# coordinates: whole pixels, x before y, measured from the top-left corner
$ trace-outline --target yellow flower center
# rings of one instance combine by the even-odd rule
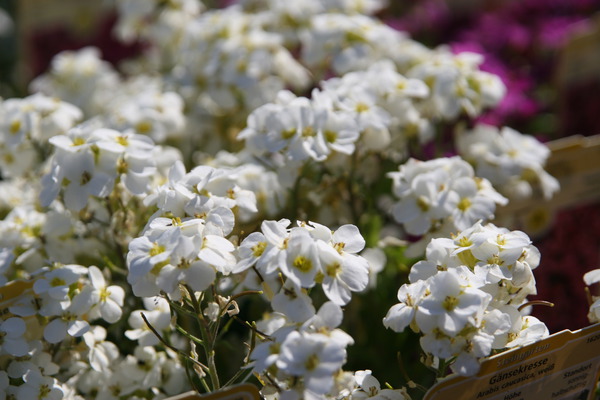
[[[66,284],[66,281],[58,277],[54,277],[50,283],[51,286],[54,287],[62,286]]]
[[[283,139],[291,139],[296,133],[296,129],[292,128],[280,132]]]
[[[251,249],[255,257],[260,257],[263,253],[265,250],[267,246],[267,243],[265,242],[260,242],[251,248]]]
[[[11,122],[9,130],[11,134],[17,134],[20,130],[22,125],[20,120],[15,120]]]
[[[356,112],[360,113],[365,112],[369,110],[369,106],[366,104],[362,103],[358,103],[355,108]]]
[[[315,354],[311,354],[307,359],[305,363],[305,369],[306,367],[307,371],[311,371],[315,369],[318,365],[319,361],[318,356]]]
[[[117,143],[119,143],[121,145],[127,147],[129,143],[127,137],[125,136],[118,136],[116,139]]]
[[[328,143],[332,143],[336,141],[337,137],[337,133],[333,131],[329,130],[327,130],[325,131],[324,132],[325,139]]]
[[[340,264],[336,262],[336,263],[331,264],[326,266],[326,271],[327,275],[331,277],[335,277],[338,276],[342,269]]]
[[[442,306],[445,310],[449,312],[454,310],[458,305],[459,303],[459,299],[453,296],[447,296],[444,300],[442,304]]]
[[[300,255],[295,258],[293,262],[293,267],[301,271],[301,272],[306,273],[313,269],[313,264],[311,260],[304,256]]]
[[[150,132],[152,129],[152,125],[150,122],[144,121],[140,121],[142,122],[137,123],[135,127],[136,131],[142,134],[144,134]]]
[[[462,198],[459,202],[457,206],[457,207],[460,211],[464,212],[470,208],[472,204],[471,200],[468,198]]]

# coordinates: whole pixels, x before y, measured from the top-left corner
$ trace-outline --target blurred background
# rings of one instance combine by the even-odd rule
[[[543,142],[555,143],[559,139],[576,135],[592,137],[600,132],[600,0],[446,0],[390,1],[390,6],[377,16],[391,26],[408,33],[415,39],[431,47],[446,45],[456,52],[469,51],[484,54],[485,60],[482,69],[499,75],[507,87],[507,96],[498,107],[481,117],[482,121],[499,126],[509,126],[520,132],[534,135]],[[575,330],[586,326],[588,303],[582,278],[584,273],[600,266],[600,175],[600,141],[585,153],[587,174],[585,197],[576,191],[566,193],[560,203],[541,206],[537,202],[524,208],[521,218],[513,222],[531,236],[542,255],[541,264],[535,272],[538,289],[537,299],[553,302],[554,308],[535,306],[532,313],[546,323],[552,333],[565,329]],[[143,52],[148,43],[120,44],[111,31],[117,17],[111,2],[71,0],[0,0],[0,98],[27,96],[29,81],[47,69],[53,56],[63,50],[73,50],[92,45],[100,48],[104,59],[116,65]],[[353,327],[358,350],[364,344],[375,343],[397,349],[412,338],[384,331],[378,337],[368,330],[370,325],[381,324],[381,316],[367,311],[397,292],[399,285],[394,277],[381,276],[377,293],[357,297],[348,307],[361,315],[360,326]],[[347,368],[365,368],[373,354],[353,354],[351,348],[349,358],[354,364]],[[557,163],[548,167],[550,173],[567,176],[565,164]],[[411,265],[399,255],[397,267],[407,269]],[[378,347],[375,354],[385,353],[385,347]],[[389,372],[379,371],[375,375],[385,377]],[[393,351],[383,358],[395,359]]]

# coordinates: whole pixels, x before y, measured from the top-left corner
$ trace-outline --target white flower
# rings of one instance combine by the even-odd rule
[[[600,269],[597,269],[589,271],[588,272],[584,274],[583,279],[586,285],[590,286],[596,283],[600,282]]]
[[[254,371],[261,373],[274,364],[275,364],[279,356],[281,344],[292,330],[292,326],[283,326],[270,333],[271,340],[268,340],[258,344],[253,350],[250,357],[254,362]],[[285,320],[281,322],[285,322]]]
[[[369,275],[369,269],[367,261],[362,257],[347,253],[343,254],[344,242],[338,242],[331,246],[319,240],[318,245],[319,257],[323,272],[322,285],[325,293],[329,299],[340,305],[345,305],[351,300],[351,292],[359,292],[365,289],[368,283]],[[352,242],[349,242],[348,250],[352,250]]]
[[[155,335],[150,329],[144,321],[141,314],[143,313],[150,324],[159,333],[167,329],[170,325],[171,316],[168,310],[135,310],[130,315],[128,319],[128,323],[133,329],[125,331],[125,336],[131,340],[135,340],[138,341],[139,346],[153,346],[159,343],[159,339]]]
[[[22,318],[12,317],[0,322],[0,354],[9,354],[16,357],[21,357],[25,355],[29,352],[29,346],[24,337],[26,329],[25,321]]]
[[[276,363],[277,367],[282,371],[290,375],[304,378],[304,383],[306,388],[318,394],[323,394],[329,391],[333,384],[333,376],[341,367],[345,361],[346,357],[345,345],[340,343],[325,335],[317,333],[305,333],[293,331],[289,334],[281,345],[280,355]]]
[[[90,331],[86,332],[83,336],[84,341],[89,350],[88,355],[88,359],[91,367],[97,371],[102,371],[110,369],[112,363],[116,361],[120,355],[117,346],[113,343],[105,340],[107,334],[106,329],[100,326],[93,326]]]
[[[235,263],[235,259],[231,253],[232,253],[235,248],[231,242],[222,236],[207,234],[208,235],[203,235],[202,244],[197,256],[199,259],[207,264],[213,266],[218,271],[227,276]]]
[[[274,311],[282,313],[284,315],[294,322],[303,322],[307,320],[315,314],[315,309],[311,299],[304,290],[298,287],[290,280],[284,284],[279,293],[274,296],[272,300],[272,306]]]
[[[18,398],[26,399],[53,400],[59,400],[63,398],[63,392],[57,384],[56,379],[42,375],[38,370],[31,370],[24,375],[23,379],[25,383],[18,388]]]
[[[285,275],[289,279],[297,286],[307,288],[314,286],[317,273],[321,271],[321,267],[316,244],[314,240],[306,230],[302,228],[294,228],[291,232],[287,243],[285,263],[280,264],[281,270]]]
[[[470,177],[461,177],[453,182],[452,188],[458,195],[460,199],[452,213],[452,216],[456,227],[461,230],[469,228],[475,221],[482,220],[487,220],[493,218],[494,212],[496,207],[496,203],[504,205],[509,201],[495,192],[495,198],[486,194],[489,193],[478,190],[480,186],[478,181]]]
[[[404,400],[409,398],[405,390],[381,389],[381,386],[379,382],[372,374],[372,370],[365,370],[363,371],[356,371],[354,375],[355,382],[360,387],[352,391],[351,399],[356,400],[368,399],[381,400]]]
[[[44,329],[44,339],[50,343],[58,343],[65,339],[66,335],[68,334],[73,337],[79,337],[89,330],[90,326],[88,322],[81,319],[82,318],[68,308],[58,316],[50,321]]]
[[[114,183],[114,178],[108,174],[96,170],[94,160],[94,155],[91,150],[87,149],[76,152],[66,152],[58,153],[54,160],[54,164],[50,173],[46,175],[42,181],[43,190],[40,198],[43,206],[48,206],[56,196],[60,188],[64,186],[64,203],[71,211],[79,211],[87,205],[89,196],[105,197],[109,194]]]
[[[108,286],[101,271],[95,266],[89,266],[88,272],[91,285],[85,288],[77,297],[82,296],[88,297],[91,304],[90,315],[90,319],[94,319],[100,317],[110,323],[115,323],[121,318],[124,301],[125,292],[119,285],[112,285]]]
[[[522,316],[522,325],[516,335],[512,335],[513,339],[506,344],[507,347],[525,346],[540,340],[550,335],[548,329],[544,323],[538,319],[532,316]]]
[[[60,369],[59,365],[53,362],[51,355],[43,350],[44,343],[40,340],[30,342],[31,349],[28,356],[13,360],[7,368],[8,377],[15,379],[21,378],[30,370],[39,370],[44,375],[49,376],[56,375]]]
[[[69,265],[54,269],[45,273],[35,281],[33,286],[34,292],[38,295],[46,295],[55,300],[65,300],[68,298],[69,286],[78,281],[80,277],[81,270],[79,266],[74,266]]]
[[[87,47],[77,51],[64,51],[56,55],[52,60],[50,70],[45,74],[38,77],[32,81],[31,86],[32,92],[40,91],[47,95],[60,98],[81,108],[87,116],[95,115],[110,107],[114,98],[114,93],[120,78],[109,63],[100,59],[100,53],[97,48]]]
[[[593,301],[589,308],[588,315],[588,320],[592,323],[599,322],[600,320],[600,296]]]
[[[402,169],[410,165],[410,162],[401,167],[401,173],[391,173],[388,175],[395,180],[395,193],[402,198],[394,207],[392,211],[393,215],[397,222],[404,224],[407,232],[416,235],[421,235],[427,232],[431,227],[433,221],[439,219],[446,218],[458,202],[457,195],[449,190],[450,189],[448,185],[449,177],[447,173],[441,169],[435,169],[417,176],[409,183],[410,187],[409,191],[406,196],[401,188]]]
[[[437,327],[448,335],[456,335],[468,324],[479,327],[484,310],[491,299],[490,295],[478,289],[469,287],[469,283],[460,278],[455,268],[438,273],[429,280],[429,289],[431,294],[421,301],[417,310],[416,319],[419,327],[426,332],[430,332]]]
[[[156,283],[156,278],[162,268],[170,263],[172,254],[177,248],[181,237],[181,233],[177,228],[152,235],[152,240],[146,236],[139,237],[132,240],[129,245],[129,251],[127,255],[127,264],[129,272],[127,279],[132,286],[135,296],[150,296],[157,295],[160,291]]]
[[[428,287],[425,281],[421,280],[414,283],[402,285],[398,291],[397,297],[400,302],[390,308],[383,320],[384,326],[397,332],[401,332],[408,326],[412,324],[419,305],[424,298]]]
[[[263,233],[259,232],[253,232],[244,239],[238,248],[238,252],[239,260],[235,267],[232,269],[232,273],[240,273],[253,266],[254,266],[263,254],[267,246],[267,242]]]
[[[559,188],[558,181],[547,173],[543,168],[550,154],[550,150],[532,136],[522,134],[508,127],[498,128],[480,123],[472,131],[460,132],[455,136],[459,153],[474,165],[477,175],[487,179],[504,195],[511,198],[525,198],[530,197],[534,194],[533,190],[540,190],[545,198],[549,199]]]
[[[177,298],[179,297],[178,284],[186,284],[196,291],[203,291],[210,287],[215,280],[217,275],[214,267],[205,262],[200,260],[191,262],[183,260],[176,265],[168,264],[162,267],[156,279],[156,283],[159,288],[169,294]]]

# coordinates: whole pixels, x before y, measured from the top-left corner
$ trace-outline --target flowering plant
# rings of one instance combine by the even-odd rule
[[[371,16],[384,7],[384,1],[246,1],[221,9],[207,9],[197,0],[119,0],[116,32],[122,40],[147,42],[147,52],[116,70],[93,47],[57,54],[48,72],[32,81],[30,96],[0,102],[0,210],[0,284],[26,279],[31,286],[9,302],[0,324],[0,389],[6,398],[73,399],[165,398],[193,388],[203,394],[253,378],[268,399],[405,399],[419,397],[436,376],[477,374],[480,360],[503,350],[535,341],[549,335],[544,323],[530,315],[528,296],[536,293],[534,273],[541,256],[527,235],[491,224],[497,207],[519,197],[553,196],[559,183],[543,169],[549,153],[543,143],[509,128],[473,124],[473,119],[502,100],[506,88],[498,77],[478,69],[483,58],[473,53],[452,54],[445,48],[430,49]],[[351,311],[354,296],[366,298],[379,292],[385,296],[376,310],[381,330],[387,328],[421,344],[424,365],[435,372],[384,389],[366,365],[355,371],[343,369],[355,340],[350,329],[361,321]],[[393,284],[398,303],[385,293]],[[413,263],[412,268],[397,268],[402,263]],[[394,278],[383,283],[378,274]]]

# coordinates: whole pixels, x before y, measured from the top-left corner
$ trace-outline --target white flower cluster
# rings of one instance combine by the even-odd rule
[[[273,99],[276,93],[286,87],[305,89],[310,82],[308,71],[292,56],[287,48],[283,46],[282,37],[278,34],[266,31],[261,25],[261,18],[244,12],[235,6],[222,10],[214,10],[206,12],[187,25],[177,53],[177,67],[173,69],[171,79],[180,87],[180,91],[195,108],[212,115],[220,115],[240,110],[245,113]]]
[[[310,21],[309,27],[300,34],[302,49],[301,59],[314,70],[331,68],[336,74],[341,75],[348,72],[367,69],[372,63],[384,59],[394,59],[390,56],[396,51],[403,53],[403,57],[410,58],[412,62],[416,61],[422,53],[427,51],[424,46],[411,46],[412,42],[402,33],[386,25],[377,19],[363,15],[348,15],[340,13],[324,13],[326,14],[315,15]],[[404,48],[404,43],[411,43]]]
[[[3,367],[0,377],[2,393],[20,398],[62,399],[77,390],[84,395],[94,394],[97,398],[112,398],[106,396],[121,396],[140,391],[156,394],[160,393],[177,394],[186,384],[181,364],[173,355],[157,351],[141,340],[133,355],[123,357],[115,344],[107,339],[107,332],[102,326],[89,324],[100,319],[111,325],[121,319],[125,298],[125,291],[121,286],[109,284],[101,270],[95,266],[86,267],[74,264],[57,264],[37,270],[33,277],[33,282],[12,299],[0,324],[0,363]],[[130,323],[134,329],[125,333],[133,340],[140,339],[136,332],[141,326],[134,324],[130,316]],[[71,338],[83,338],[79,346],[56,347],[71,342]],[[61,358],[70,359],[68,367],[62,368],[53,361]],[[170,321],[169,310],[162,305],[162,310]],[[155,304],[159,299],[151,299]],[[145,311],[150,315],[155,311]]]
[[[302,322],[315,313],[311,298],[306,294],[305,289],[312,288],[317,282],[321,285],[326,296],[337,305],[345,305],[350,301],[352,292],[360,292],[367,287],[369,276],[369,263],[362,257],[356,254],[365,247],[365,242],[355,225],[344,225],[333,232],[325,226],[313,222],[299,223],[297,227],[288,228],[290,220],[263,221],[260,232],[251,233],[239,246],[239,254],[240,260],[232,271],[238,273],[248,270],[250,275],[264,282],[270,287],[281,287],[280,291],[272,299],[273,309],[286,315],[295,322]],[[285,278],[283,285],[277,284],[280,272]]]
[[[106,340],[106,330],[100,326],[93,326],[83,337],[87,353],[87,360],[83,360],[75,364],[71,369],[75,374],[71,379],[75,384],[75,389],[84,396],[79,398],[92,398],[103,399],[126,398],[139,399],[148,398],[163,398],[178,394],[190,388],[185,374],[185,370],[176,355],[170,352],[160,351],[151,346],[138,345],[128,356],[119,355],[116,344]],[[65,398],[72,398],[74,390],[70,392],[64,387]],[[83,368],[86,363],[90,365]]]
[[[333,150],[344,154],[353,154],[355,147],[354,143],[359,139],[359,127],[353,115],[348,113],[326,108],[313,101],[303,97],[296,97],[290,92],[279,92],[278,103],[269,103],[256,109],[248,118],[248,126],[238,135],[238,139],[245,139],[247,148],[252,152],[259,155],[281,152],[285,154],[287,158],[293,161],[303,161],[309,159],[324,161]]]
[[[559,190],[559,182],[543,169],[550,154],[549,149],[532,136],[522,134],[508,127],[498,128],[489,125],[479,124],[471,131],[466,131],[456,136],[456,144],[460,155],[474,166],[477,175],[488,179],[494,186],[499,191],[509,198],[527,198],[532,197],[536,190],[541,192],[544,198],[548,199]]]
[[[33,201],[13,208],[0,223],[0,284],[5,284],[8,277],[14,276],[20,269],[21,274],[36,272],[47,259],[58,260],[67,263],[75,262],[75,255],[85,249],[84,241],[80,238],[76,227],[77,223],[67,211],[58,206],[44,213],[34,208]]]
[[[226,212],[228,209],[222,207],[214,210],[204,219],[196,218],[156,218],[150,223],[142,236],[134,239],[130,242],[127,262],[129,271],[127,280],[131,285],[136,296],[143,297],[158,296],[161,291],[176,299],[180,298],[179,284],[189,285],[196,291],[206,290],[215,281],[217,272],[228,276],[235,264],[234,245],[222,235],[230,233],[221,216],[229,217]]]
[[[107,197],[113,190],[115,184],[121,183],[128,193],[136,196],[149,191],[150,180],[156,169],[153,154],[155,147],[153,142],[149,137],[137,134],[130,131],[122,132],[104,128],[95,129],[97,124],[91,123],[75,127],[66,134],[52,137],[49,141],[55,148],[50,172],[42,180],[42,191],[40,199],[43,206],[49,206],[62,190],[65,207],[73,211],[79,211],[87,205],[90,196]]]
[[[254,362],[254,371],[269,378],[264,379],[269,382],[263,390],[267,398],[320,399],[329,398],[324,395],[339,393],[338,380],[343,379],[341,367],[346,361],[346,347],[354,343],[353,339],[343,331],[337,328],[342,321],[343,313],[339,306],[331,302],[323,304],[317,313],[300,325],[292,323],[283,314],[276,314],[263,323],[268,329],[269,338],[255,348],[250,357]]]
[[[402,224],[407,233],[418,236],[427,235],[423,240],[446,235],[469,227],[479,220],[487,220],[493,217],[497,204],[505,205],[508,200],[498,193],[486,179],[475,176],[472,167],[459,157],[453,157],[422,161],[411,159],[401,165],[398,172],[391,172],[387,174],[393,181],[392,193],[400,200],[392,206],[392,213],[396,221]],[[414,245],[415,252],[419,252],[419,246]]]
[[[322,90],[315,89],[312,93],[312,99],[294,96],[290,91],[280,92],[275,103],[268,103],[252,112],[249,117],[247,126],[237,137],[246,140],[246,148],[258,155],[282,152],[291,161],[303,161],[307,159],[323,161],[333,153],[353,154],[359,141],[361,151],[386,149],[394,141],[399,149],[404,154],[407,139],[417,136],[422,142],[430,139],[432,131],[429,122],[421,117],[415,102],[426,97],[429,91],[425,83],[416,79],[408,79],[397,73],[393,64],[389,62],[379,62],[365,71],[349,73],[340,78],[335,78],[322,82]]]
[[[549,335],[546,326],[534,317],[525,314],[526,296],[537,293],[532,271],[539,265],[540,253],[522,231],[512,231],[489,224],[484,226],[478,223],[451,238],[434,238],[427,247],[425,260],[417,262],[411,269],[408,284],[404,284],[398,291],[399,303],[390,308],[384,320],[384,326],[401,333],[408,326],[423,335],[420,341],[423,350],[440,359],[446,360],[455,359],[451,367],[453,371],[462,375],[474,375],[479,369],[479,359],[490,355],[492,351],[531,343]]]
[[[234,170],[235,182],[241,190],[253,192],[256,199],[256,210],[251,207],[237,207],[236,218],[243,222],[264,218],[271,219],[281,214],[289,199],[289,189],[291,182],[280,175],[287,172],[285,168],[276,171],[256,160],[249,151],[234,153],[221,151],[212,159],[206,160],[205,164],[217,168]]]
[[[221,205],[205,212],[204,218],[167,218],[157,217],[151,220],[143,235],[131,241],[127,261],[129,269],[128,279],[136,296],[147,297],[164,292],[172,299],[181,298],[180,285],[186,285],[196,292],[204,291],[217,282],[217,277],[245,273],[245,286],[253,287],[261,283],[276,315],[277,329],[271,327],[272,337],[257,347],[251,356],[256,362],[255,370],[262,373],[276,364],[278,372],[274,377],[280,390],[297,392],[298,396],[321,396],[334,390],[334,376],[346,359],[346,346],[353,343],[352,338],[337,328],[342,319],[341,305],[347,304],[353,292],[365,290],[369,277],[369,266],[367,260],[355,254],[363,249],[365,242],[355,226],[345,225],[334,231],[317,223],[301,224],[290,229],[288,220],[262,222],[262,232],[251,233],[237,248],[225,238],[233,227],[233,215],[230,209]],[[146,345],[157,344],[157,339],[144,329],[141,318],[133,311],[129,323],[138,329],[125,332],[128,337]],[[319,282],[330,302],[324,304],[317,314],[306,290],[313,287]],[[147,318],[157,331],[170,330],[170,315],[156,311],[154,316],[147,312]],[[221,306],[214,302],[212,309],[210,303],[204,313],[212,320],[216,320]],[[200,170],[193,170],[187,177],[189,182],[198,180]],[[206,173],[202,185],[210,178],[210,169],[202,169]],[[175,196],[163,196],[170,199],[175,201]],[[277,294],[273,293],[274,288],[280,288]]]
[[[211,211],[218,209],[222,220],[218,225],[229,234],[234,227],[234,215],[232,209],[242,209],[248,212],[256,212],[256,197],[254,192],[241,188],[237,183],[240,174],[243,174],[244,166],[237,168],[215,168],[208,166],[199,166],[186,173],[185,168],[180,161],[176,161],[170,169],[168,175],[168,182],[154,189],[144,200],[145,205],[154,205],[158,207],[157,215],[169,215],[179,217],[188,217],[204,218],[211,215]]]
[[[269,25],[270,30],[281,31],[286,28],[292,31],[292,26],[306,26],[312,16],[320,14],[333,13],[338,13],[346,15],[353,15],[357,14],[368,15],[372,15],[384,8],[389,3],[385,0],[309,0],[285,5],[276,0],[242,0],[239,2],[245,10],[264,12],[268,10],[273,18]]]
[[[83,118],[81,110],[71,104],[38,93],[22,99],[8,99],[0,102],[0,174],[5,178],[13,178],[29,176],[35,173],[45,159],[47,148],[47,140],[53,136],[63,134]]]
[[[386,59],[394,61],[399,71],[410,78],[415,78],[426,82],[432,94],[423,105],[429,118],[453,119],[464,113],[472,117],[479,115],[483,109],[495,106],[504,96],[506,89],[501,80],[495,75],[479,70],[479,66],[483,60],[482,56],[474,53],[463,53],[455,55],[444,48],[430,50],[407,38],[401,33],[372,18],[362,15],[332,14],[316,15],[311,22],[310,28],[302,32],[302,61],[314,68],[325,66],[330,67],[338,74],[368,69],[375,62]]]
[[[58,54],[53,58],[49,71],[33,80],[30,87],[36,92],[41,92],[47,95],[54,96],[76,105],[83,110],[86,115],[91,116],[101,114],[106,107],[111,104],[111,100],[114,93],[113,89],[118,87],[120,80],[119,76],[109,62],[100,59],[100,51],[92,46],[78,51],[65,51]]]
[[[204,9],[203,4],[195,0],[174,0],[167,3],[157,0],[118,0],[116,4],[119,18],[114,33],[125,42],[139,40],[154,44],[161,49],[168,49],[180,38],[187,24],[199,15]]]
[[[196,291],[203,291],[212,285],[218,273],[229,275],[235,267],[234,245],[226,238],[234,228],[235,218],[232,209],[239,208],[252,212],[256,212],[256,200],[253,192],[242,189],[236,185],[236,169],[218,169],[206,166],[199,166],[186,174],[183,164],[176,162],[169,172],[169,182],[157,188],[143,200],[148,205],[154,205],[159,208],[140,237],[134,239],[130,242],[127,262],[129,270],[128,281],[132,286],[135,294],[143,297],[156,296],[162,291],[174,298],[179,298],[179,284],[188,284]]]
[[[405,73],[409,77],[419,79],[427,83],[431,90],[431,96],[422,107],[428,111],[425,116],[440,117],[449,120],[455,119],[463,113],[471,117],[475,117],[481,114],[484,109],[497,105],[504,97],[506,88],[498,76],[479,70],[478,66],[483,62],[483,56],[478,54],[465,52],[455,55],[444,49],[439,49],[424,60]]]
[[[121,131],[133,131],[139,134],[149,136],[156,144],[163,144],[169,140],[178,140],[184,135],[185,127],[185,118],[183,113],[184,103],[180,95],[172,91],[166,91],[162,89],[163,84],[161,80],[147,76],[140,75],[122,82],[118,88],[113,89],[112,106],[104,112],[103,124],[107,127]]]
[[[422,118],[422,102],[429,97],[430,91],[425,82],[419,79],[409,78],[399,73],[394,64],[389,59],[370,64],[365,70],[349,72],[338,78],[332,78],[322,82],[323,91],[318,97],[322,103],[333,105],[334,109],[339,109],[352,113],[357,121],[363,137],[360,148],[366,150],[389,150],[390,144],[404,156],[406,149],[406,142],[411,139],[417,139],[422,144],[433,138],[432,118]]]
[[[102,121],[102,126],[122,131],[130,131],[151,137],[156,143],[164,143],[167,139],[178,138],[183,134],[185,126],[183,111],[184,104],[180,95],[171,91],[165,91],[163,80],[144,75],[140,75],[123,80],[109,63],[100,59],[100,53],[97,48],[88,47],[77,51],[64,51],[55,56],[50,70],[33,81],[31,85],[33,90],[57,97],[76,105],[83,110],[88,118],[94,117]],[[64,133],[64,129],[59,133]]]
[[[294,323],[280,313],[272,313],[257,324],[262,334],[268,335],[262,343],[258,344],[250,356],[253,363],[253,369],[265,383],[262,393],[266,399],[299,399],[330,400],[342,398],[352,400],[372,399],[405,400],[410,398],[405,390],[382,389],[377,379],[373,377],[370,370],[358,371],[354,374],[341,370],[346,360],[346,347],[353,344],[355,340],[338,327],[343,320],[343,310],[332,302],[325,302],[318,312],[302,323]]]

